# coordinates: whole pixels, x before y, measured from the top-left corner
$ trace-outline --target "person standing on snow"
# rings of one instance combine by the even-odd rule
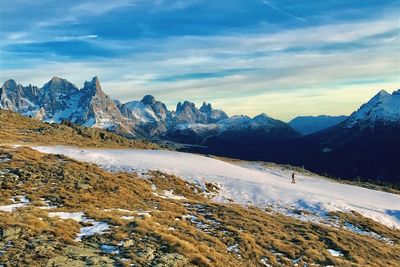
[[[290,183],[296,183],[295,178],[295,174],[293,171],[292,176],[292,182]]]

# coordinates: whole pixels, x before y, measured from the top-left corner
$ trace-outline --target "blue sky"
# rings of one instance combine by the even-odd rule
[[[0,0],[0,81],[12,78],[23,84],[30,83],[41,86],[53,76],[66,78],[80,87],[87,80],[96,75],[100,78],[104,91],[113,97],[125,101],[139,99],[145,94],[152,94],[173,109],[178,101],[189,100],[199,104],[204,100],[212,102],[215,107],[225,109],[230,115],[239,114],[255,115],[264,112],[271,116],[287,121],[297,115],[348,114],[381,89],[392,91],[400,87],[400,1],[369,0],[355,1],[233,0],[219,1],[197,0],[166,0],[62,1]]]

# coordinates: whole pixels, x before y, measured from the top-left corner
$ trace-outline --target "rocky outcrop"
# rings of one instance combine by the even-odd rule
[[[39,89],[35,86],[30,85],[26,86],[22,86],[21,84],[17,84],[15,80],[10,79],[6,81],[0,89],[0,108],[6,109],[18,112],[29,115],[37,109],[35,104],[38,100]]]

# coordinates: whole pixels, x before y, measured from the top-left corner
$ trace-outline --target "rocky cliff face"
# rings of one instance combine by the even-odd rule
[[[191,123],[206,123],[207,121],[206,115],[198,110],[193,102],[185,101],[183,103],[179,102],[177,105],[176,110],[175,116],[176,114],[176,119],[178,122]]]
[[[35,104],[38,98],[39,90],[36,86],[28,85],[30,86],[22,86],[21,84],[17,84],[14,80],[7,80],[0,89],[0,108],[6,109],[26,114],[33,112],[36,108]]]
[[[203,102],[203,104],[199,110],[202,113],[206,115],[207,121],[209,123],[213,123],[218,121],[224,119],[228,118],[227,114],[223,111],[218,109],[213,109],[211,103],[209,103]]]
[[[127,124],[127,119],[123,117],[120,111],[117,107],[114,101],[107,95],[103,91],[100,85],[100,83],[97,77],[95,77],[89,82],[85,82],[83,88],[80,92],[80,98],[78,106],[83,110],[76,115],[81,117],[80,124],[91,127],[95,127],[109,129],[111,130],[116,128],[126,126],[123,124]]]
[[[54,122],[58,123],[62,121],[69,118],[77,107],[77,103],[76,103],[79,98],[79,90],[76,86],[65,79],[62,79],[57,77],[53,77],[50,81],[43,86],[39,91],[38,102],[37,100],[36,105],[40,111],[42,118],[43,119],[50,122]]]
[[[137,135],[134,129],[133,123],[127,119],[121,114],[114,101],[102,91],[99,80],[96,76],[89,82],[85,82],[84,86],[81,90],[76,86],[65,79],[54,77],[40,89],[31,85],[25,87],[18,84],[13,80],[6,81],[0,91],[0,107],[4,109],[12,110],[20,113],[38,118],[48,122],[59,123],[63,121],[70,121],[82,125],[112,130],[124,134],[135,136]]]

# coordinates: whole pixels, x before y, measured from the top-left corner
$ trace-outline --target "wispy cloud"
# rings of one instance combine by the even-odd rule
[[[57,41],[63,41],[67,42],[68,41],[85,40],[89,40],[98,38],[99,36],[95,34],[91,34],[89,35],[71,36],[67,36],[55,37],[54,40]]]
[[[305,22],[306,20],[306,19],[296,16],[290,13],[283,10],[284,9],[279,8],[274,4],[270,1],[266,0],[261,0],[262,2],[263,3],[272,9],[283,15],[293,19],[297,20],[301,22]]]
[[[72,15],[73,14],[80,16],[84,15],[89,16],[94,15],[98,16],[114,10],[117,9],[121,8],[125,8],[134,6],[139,2],[143,2],[143,0],[117,0],[109,1],[93,0],[89,0],[91,1],[86,1],[72,6],[69,11]]]

